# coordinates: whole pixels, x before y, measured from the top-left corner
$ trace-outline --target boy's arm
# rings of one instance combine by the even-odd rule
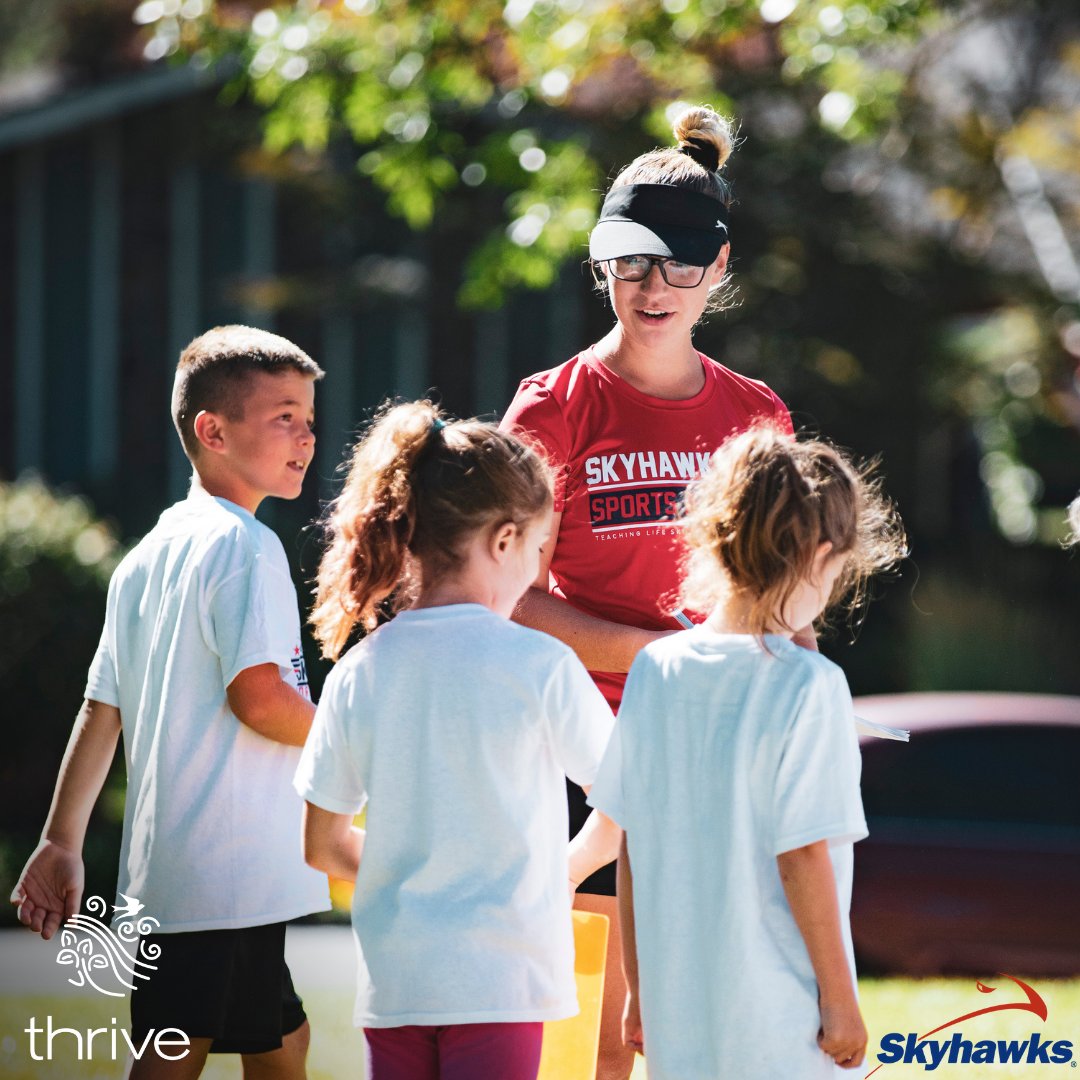
[[[227,695],[230,708],[239,721],[266,738],[291,746],[303,746],[310,728],[316,707],[294,688],[282,680],[279,667],[274,663],[264,663],[242,670],[227,687]]]
[[[569,843],[568,854],[570,884],[575,889],[584,880],[597,870],[613,861],[619,853],[622,830],[609,817],[594,809],[581,829]]]
[[[308,865],[341,880],[356,881],[365,838],[365,831],[353,825],[353,815],[332,813],[305,800],[303,815],[303,854]]]
[[[644,1043],[639,1000],[639,981],[633,905],[633,888],[632,875],[625,833],[623,833],[620,843],[616,873],[618,914],[621,934],[623,974],[628,988],[622,1023],[623,1043],[639,1053],[644,1053]]]
[[[778,869],[793,916],[806,945],[818,984],[822,1027],[818,1039],[821,1049],[843,1068],[856,1068],[863,1062],[868,1039],[867,1031],[860,1012],[842,937],[839,907],[834,876],[826,840],[790,850],[777,856]]]
[[[119,709],[93,700],[86,700],[77,716],[60,769],[50,809],[40,843],[26,864],[10,898],[17,907],[19,920],[48,941],[64,921],[80,909],[84,882],[84,871],[81,852],[91,812],[104,783],[114,755],[121,728]]]

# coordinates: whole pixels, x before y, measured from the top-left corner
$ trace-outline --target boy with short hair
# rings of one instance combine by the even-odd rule
[[[194,471],[189,496],[163,512],[157,524],[122,561],[110,583],[105,624],[41,838],[12,895],[22,922],[47,939],[80,907],[83,882],[81,851],[88,821],[122,730],[128,777],[118,889],[160,923],[158,970],[131,996],[134,1045],[151,1029],[179,1028],[191,1039],[191,1052],[180,1061],[146,1056],[132,1064],[131,1077],[197,1077],[210,1051],[244,1054],[245,1076],[302,1080],[309,1028],[284,960],[284,922],[329,907],[327,880],[304,865],[299,841],[302,804],[290,784],[314,713],[302,657],[297,600],[281,542],[253,516],[264,497],[296,498],[313,455],[314,384],[324,373],[305,353],[282,337],[242,326],[213,329],[190,343],[179,359],[172,400],[173,419]]]

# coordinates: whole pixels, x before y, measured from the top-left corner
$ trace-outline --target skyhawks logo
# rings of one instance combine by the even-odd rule
[[[1002,973],[1000,977],[1011,981],[1025,993],[1027,999],[1022,1002],[1005,1002],[974,1011],[948,1021],[922,1035],[894,1032],[881,1038],[881,1052],[876,1055],[879,1064],[866,1075],[867,1079],[889,1064],[921,1064],[928,1073],[945,1064],[995,1064],[999,1063],[1048,1064],[1075,1064],[1072,1040],[1044,1038],[1041,1032],[1034,1032],[1026,1039],[983,1039],[965,1038],[961,1031],[954,1032],[949,1038],[934,1040],[931,1036],[977,1017],[1001,1011],[1016,1011],[1029,1012],[1045,1023],[1048,1014],[1046,1004],[1036,991],[1020,980]],[[976,988],[983,994],[994,993],[996,989],[977,981]]]
[[[686,484],[708,468],[711,455],[706,451],[637,451],[592,456],[584,462],[590,520],[594,533],[638,528],[672,522],[678,515]]]
[[[647,452],[639,451],[589,457],[584,464],[587,484],[591,489],[610,484],[663,480],[669,478],[687,482],[708,469],[711,453],[697,451]]]

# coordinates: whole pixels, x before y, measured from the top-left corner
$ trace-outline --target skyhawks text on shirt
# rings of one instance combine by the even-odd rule
[[[711,454],[699,451],[631,451],[588,457],[584,464],[590,520],[594,533],[665,524],[677,518],[686,484],[707,469]]]

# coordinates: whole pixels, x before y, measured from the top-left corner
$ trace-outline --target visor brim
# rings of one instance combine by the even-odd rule
[[[652,228],[631,220],[610,218],[599,221],[590,234],[589,247],[590,258],[599,262],[632,255],[651,255],[669,258],[695,266],[707,266],[713,263],[728,240],[726,229],[706,232],[698,229],[663,224]]]

